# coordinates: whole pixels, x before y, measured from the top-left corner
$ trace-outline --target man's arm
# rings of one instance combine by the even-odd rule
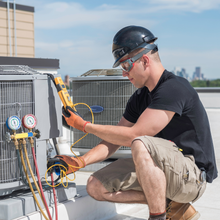
[[[116,145],[103,140],[100,143],[85,154],[83,156],[84,160],[85,160],[87,165],[88,165],[93,163],[102,161],[110,157],[113,153],[119,149],[121,145]],[[123,116],[117,125],[118,126],[112,126],[116,128],[116,127],[121,126],[126,127],[130,127],[134,125],[134,124],[128,121],[127,121]]]
[[[162,130],[170,121],[174,115],[176,113],[170,111],[153,109],[147,108],[141,115],[138,120],[134,125],[129,127],[121,125],[117,126],[106,125],[90,124],[86,124],[85,129],[86,132],[91,133],[106,141],[115,145],[123,146],[127,146],[130,147],[133,139],[139,136],[147,135],[152,136],[154,136]]]

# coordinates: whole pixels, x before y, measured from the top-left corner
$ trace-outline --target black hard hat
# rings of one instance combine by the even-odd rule
[[[138,48],[142,48],[146,46],[148,44],[153,42],[158,39],[147,29],[143,27],[139,26],[127,26],[120,30],[115,36],[113,40],[112,51],[115,61],[113,65],[113,68],[119,66],[119,60],[126,55]]]

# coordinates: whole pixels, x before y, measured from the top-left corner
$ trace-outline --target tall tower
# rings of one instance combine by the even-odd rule
[[[193,74],[193,78],[192,76],[193,80],[203,80],[204,78],[204,74],[201,73],[201,67],[197,67],[196,66],[195,71]]]
[[[69,86],[69,75],[65,75],[65,79],[64,84],[68,86]]]
[[[195,74],[198,79],[201,79],[202,78],[201,71],[201,67],[196,67],[195,70]]]

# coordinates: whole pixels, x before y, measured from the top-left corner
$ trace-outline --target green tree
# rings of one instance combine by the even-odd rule
[[[220,87],[220,79],[215,79],[217,80],[195,80],[189,83],[194,87]]]
[[[192,81],[191,84],[193,87],[207,87],[206,81],[204,80],[194,80],[196,81]]]

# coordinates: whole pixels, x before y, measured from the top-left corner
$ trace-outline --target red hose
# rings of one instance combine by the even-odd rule
[[[40,177],[39,173],[39,169],[38,168],[36,159],[35,154],[34,147],[31,147],[33,157],[36,170],[38,180],[39,186],[42,196],[46,209],[48,215],[50,220],[52,220],[52,218],[47,204],[44,194],[42,186]]]
[[[55,187],[53,187],[54,202],[55,206],[55,212],[56,220],[58,220],[58,214],[57,205],[56,194]],[[53,174],[51,171],[51,176],[52,186],[54,186],[54,183]]]

